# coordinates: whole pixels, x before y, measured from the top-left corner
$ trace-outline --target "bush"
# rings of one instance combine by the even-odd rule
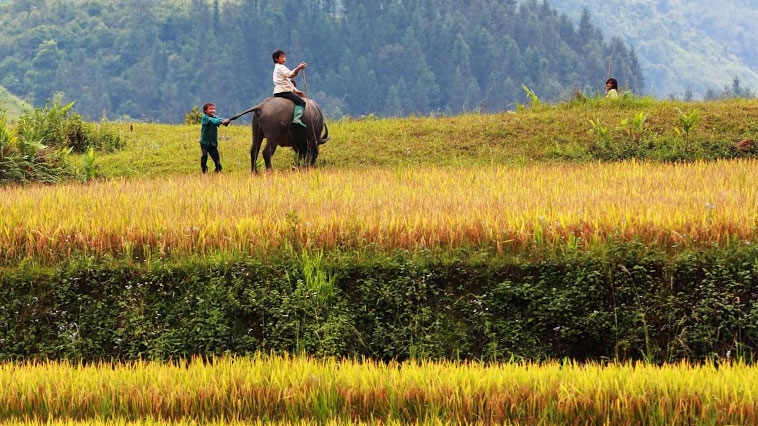
[[[124,145],[119,136],[108,130],[102,126],[85,124],[80,115],[72,112],[74,101],[64,105],[60,104],[60,96],[55,96],[52,101],[48,100],[43,108],[37,108],[32,111],[27,111],[19,120],[19,133],[24,140],[40,143],[46,147],[59,148],[69,148],[76,153],[84,153],[91,147],[97,150],[105,150],[109,152],[122,148]]]
[[[193,125],[200,124],[202,120],[202,113],[197,106],[193,106],[190,112],[185,115],[185,124],[189,125]]]
[[[31,182],[54,183],[72,178],[75,174],[67,162],[67,156],[70,151],[65,149],[50,150],[40,143],[28,140],[19,134],[19,128],[11,126],[6,120],[4,116],[0,116],[0,185],[23,184]]]
[[[88,260],[52,271],[21,268],[0,272],[0,359],[172,359],[228,353],[238,354],[282,352],[388,360],[409,358],[501,360],[517,359],[530,360],[561,359],[666,362],[738,358],[752,361],[758,352],[758,248],[749,246],[683,253],[673,258],[640,245],[625,243],[607,249],[607,254],[573,253],[531,262],[500,259],[485,263],[459,260],[451,263],[397,256],[374,261],[350,262],[311,255],[295,258],[199,260],[145,267]]]
[[[85,124],[84,129],[87,141],[87,149],[92,148],[96,150],[104,151],[109,153],[117,151],[126,147],[126,142],[122,138],[107,127],[104,123],[96,124],[89,123],[91,124]]]
[[[0,185],[17,184],[25,184],[31,182],[54,183],[76,178],[76,174],[68,162],[68,154],[72,152],[85,153],[92,149],[102,150],[111,152],[124,147],[122,139],[103,125],[84,123],[81,116],[71,112],[74,102],[60,106],[60,98],[56,97],[52,101],[48,101],[44,108],[26,112],[14,128],[9,124],[4,116],[0,116]]]

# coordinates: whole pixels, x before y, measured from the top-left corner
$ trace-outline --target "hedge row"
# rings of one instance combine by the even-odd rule
[[[318,356],[368,357],[382,360],[415,358],[496,360],[525,359],[627,360],[642,359],[652,362],[734,358],[754,359],[758,349],[758,248],[750,245],[726,250],[713,249],[668,256],[634,244],[622,244],[603,254],[575,253],[538,260],[503,259],[440,261],[398,254],[378,260],[349,261],[345,256],[302,255],[272,259],[197,260],[146,267],[104,262],[81,262],[51,271],[20,267],[0,273],[0,360],[65,359],[81,361],[185,358],[196,355],[246,354],[258,351],[302,353]]]

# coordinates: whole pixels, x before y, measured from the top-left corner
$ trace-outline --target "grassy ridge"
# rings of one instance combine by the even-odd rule
[[[758,124],[753,118],[758,115],[758,100],[736,100],[713,102],[685,103],[623,98],[616,102],[594,99],[555,106],[540,105],[531,110],[498,114],[469,114],[451,117],[416,117],[392,119],[367,118],[327,122],[332,139],[320,149],[319,168],[346,169],[427,165],[465,166],[543,164],[547,162],[582,162],[631,158],[632,154],[655,160],[684,160],[758,156],[758,146],[747,152],[735,150],[731,146],[740,141],[758,138]],[[100,175],[105,178],[170,176],[199,173],[199,126],[147,124],[113,124],[114,128],[128,143],[128,149],[112,154],[97,154],[96,162],[100,165]],[[232,173],[249,173],[251,132],[247,115],[236,124],[220,128],[220,151],[225,170]],[[295,159],[290,148],[280,148],[274,156],[274,170],[288,170]],[[679,111],[688,115],[696,111],[700,119],[689,133],[688,146],[684,146]],[[602,147],[590,120],[609,127],[608,146]],[[634,128],[634,117],[642,112],[646,117],[643,128]],[[624,147],[636,139],[638,146]]]

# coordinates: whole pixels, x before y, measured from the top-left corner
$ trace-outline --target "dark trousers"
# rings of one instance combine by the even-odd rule
[[[207,173],[207,161],[209,154],[215,165],[215,172],[221,172],[222,168],[220,161],[220,157],[217,146],[205,145],[201,144],[202,155],[200,161],[201,169],[202,173]]]
[[[306,101],[294,93],[292,92],[280,92],[282,93],[277,93],[273,95],[277,97],[282,97],[287,99],[293,102],[297,105],[304,107],[305,107],[306,103]]]

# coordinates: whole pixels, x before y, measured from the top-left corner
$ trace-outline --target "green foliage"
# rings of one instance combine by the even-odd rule
[[[502,360],[520,359],[529,360],[561,359],[665,362],[738,359],[751,360],[758,354],[758,300],[755,296],[758,277],[758,249],[750,246],[683,252],[672,257],[632,242],[603,246],[603,254],[573,251],[527,260],[462,256],[451,262],[397,253],[388,257],[358,260],[345,253],[270,256],[266,261],[223,257],[144,265],[81,258],[52,271],[27,265],[0,271],[0,359],[58,359],[87,360],[175,359],[231,353],[236,354],[282,352],[388,360],[412,358]]]
[[[17,129],[9,124],[6,119],[5,116],[0,114],[0,160],[4,159],[6,155],[10,154],[11,150],[16,148],[18,145],[18,138]]]
[[[88,151],[84,158],[85,181],[94,178],[96,169],[94,162],[94,150],[99,149],[110,153],[125,146],[124,142],[106,126],[84,123],[80,115],[70,113],[74,102],[61,106],[57,96],[43,108],[25,112],[14,127],[4,117],[0,117],[0,184],[23,184],[31,182],[54,183],[73,179],[77,173],[71,168],[69,161],[69,153]]]
[[[68,146],[68,135],[74,137],[73,144],[80,142],[76,138],[78,135],[76,123],[69,124],[67,117],[75,102],[71,102],[65,105],[60,104],[61,97],[58,94],[53,100],[48,100],[43,108],[37,108],[24,114],[19,120],[18,124],[19,128],[19,132],[26,144],[37,144],[41,146],[59,147]],[[75,117],[70,121],[77,121],[81,125],[81,118]]]
[[[111,129],[105,121],[100,123],[85,123],[83,129],[86,141],[85,148],[111,153],[124,149],[126,146],[126,141]]]
[[[289,301],[293,303],[290,311],[296,315],[296,331],[295,352],[331,356],[337,355],[349,350],[344,336],[352,331],[344,302],[339,299],[340,292],[337,283],[336,276],[328,271],[328,266],[323,253],[319,251],[314,253],[303,252],[301,256],[302,268],[302,278],[297,279],[294,293]]]
[[[384,117],[417,114],[456,114],[466,111],[505,111],[526,100],[520,85],[537,88],[542,101],[557,101],[570,96],[566,88],[579,87],[589,94],[601,90],[607,70],[604,59],[612,53],[625,72],[619,76],[632,92],[641,92],[642,71],[636,64],[636,53],[619,40],[608,42],[588,19],[580,26],[553,10],[548,3],[503,1],[456,4],[445,1],[411,2],[360,0],[336,8],[337,2],[309,2],[281,0],[273,8],[242,1],[220,1],[214,11],[208,2],[158,2],[116,3],[105,0],[67,2],[64,14],[55,2],[41,2],[28,12],[28,0],[0,1],[1,45],[5,47],[0,62],[0,83],[15,94],[34,99],[38,104],[60,92],[76,102],[78,111],[89,121],[108,114],[130,120],[182,123],[187,118],[183,106],[200,104],[210,92],[219,101],[219,116],[230,116],[271,94],[271,79],[249,77],[271,74],[270,46],[298,46],[288,54],[291,63],[307,60],[310,67],[298,77],[300,88],[319,101],[328,117],[375,115]],[[285,21],[302,31],[282,33],[276,23]],[[209,49],[209,46],[246,46],[242,49]],[[190,29],[207,28],[200,38]],[[360,79],[346,80],[347,74],[360,75]]]
[[[590,120],[591,128],[588,132],[596,134],[598,138],[597,143],[589,149],[594,157],[603,160],[609,160],[616,161],[634,158],[647,158],[654,146],[646,142],[647,132],[646,122],[647,118],[647,114],[641,112],[636,114],[632,120],[622,119],[617,129],[625,133],[623,139],[614,139],[611,135],[611,127],[603,124],[599,120]]]
[[[553,113],[547,114],[551,126],[556,126],[572,118],[579,119],[595,113],[595,118],[587,118],[591,127],[583,132],[594,139],[577,142],[583,138],[571,130],[571,124],[565,125],[576,139],[568,139],[566,144],[552,146],[551,154],[557,158],[576,160],[605,160],[616,161],[634,158],[661,161],[690,161],[753,156],[751,148],[755,132],[741,125],[746,109],[758,108],[758,103],[749,100],[696,103],[700,107],[685,114],[677,103],[654,101],[624,96],[609,103],[604,100],[589,100],[584,103],[573,102],[552,107]],[[696,133],[692,131],[703,118],[709,120],[709,128],[703,128]],[[632,117],[628,116],[628,110],[637,110]],[[743,146],[732,141],[744,141]]]
[[[85,182],[93,180],[96,176],[96,172],[97,166],[95,163],[95,157],[94,148],[90,147],[87,153],[83,156],[84,168],[84,178]]]
[[[638,145],[644,140],[648,130],[646,123],[648,116],[645,112],[637,112],[632,120],[622,120],[620,126],[628,129],[628,134],[629,142]]]
[[[52,100],[48,100],[44,108],[36,108],[26,113],[20,118],[18,123],[19,131],[22,136],[23,143],[36,150],[47,146],[55,148],[70,148],[77,153],[84,153],[91,147],[100,150],[113,151],[123,147],[123,143],[118,136],[101,126],[96,126],[85,123],[81,115],[73,112],[74,101],[61,106],[61,96],[57,95]]]
[[[594,120],[589,120],[591,128],[588,132],[595,134],[599,139],[598,143],[605,148],[609,141],[610,127],[604,124],[598,119]]]
[[[184,123],[187,125],[196,125],[201,123],[203,113],[199,109],[197,105],[192,107],[192,110],[185,115]]]
[[[605,35],[619,34],[623,41],[635,47],[641,68],[646,70],[645,86],[639,92],[649,93],[661,99],[702,100],[751,95],[750,91],[734,85],[735,76],[741,76],[743,85],[755,88],[758,84],[758,79],[754,71],[758,62],[758,53],[749,47],[758,44],[758,10],[755,3],[744,0],[724,0],[718,3],[718,7],[702,7],[696,3],[680,1],[634,3],[618,0],[564,0],[549,3],[573,19],[578,19],[586,9],[592,12],[592,21]],[[623,74],[630,65],[627,61],[617,59],[611,51],[607,57],[614,56],[611,72],[623,89],[631,79]],[[689,39],[695,33],[698,39],[697,47],[693,46]],[[725,49],[734,54],[728,57],[721,55]],[[715,93],[724,88],[722,96]]]
[[[689,141],[691,132],[694,127],[700,120],[699,110],[695,109],[688,114],[683,112],[681,109],[677,108],[677,111],[679,115],[679,127],[676,127],[675,130],[679,136],[682,136],[685,142],[685,143]]]
[[[19,133],[21,129],[17,126],[11,126],[4,116],[0,116],[0,185],[15,184],[21,184],[31,182],[54,183],[73,177],[73,173],[68,166],[66,158],[69,151],[64,149],[50,150],[36,140],[32,139],[25,133]]]

